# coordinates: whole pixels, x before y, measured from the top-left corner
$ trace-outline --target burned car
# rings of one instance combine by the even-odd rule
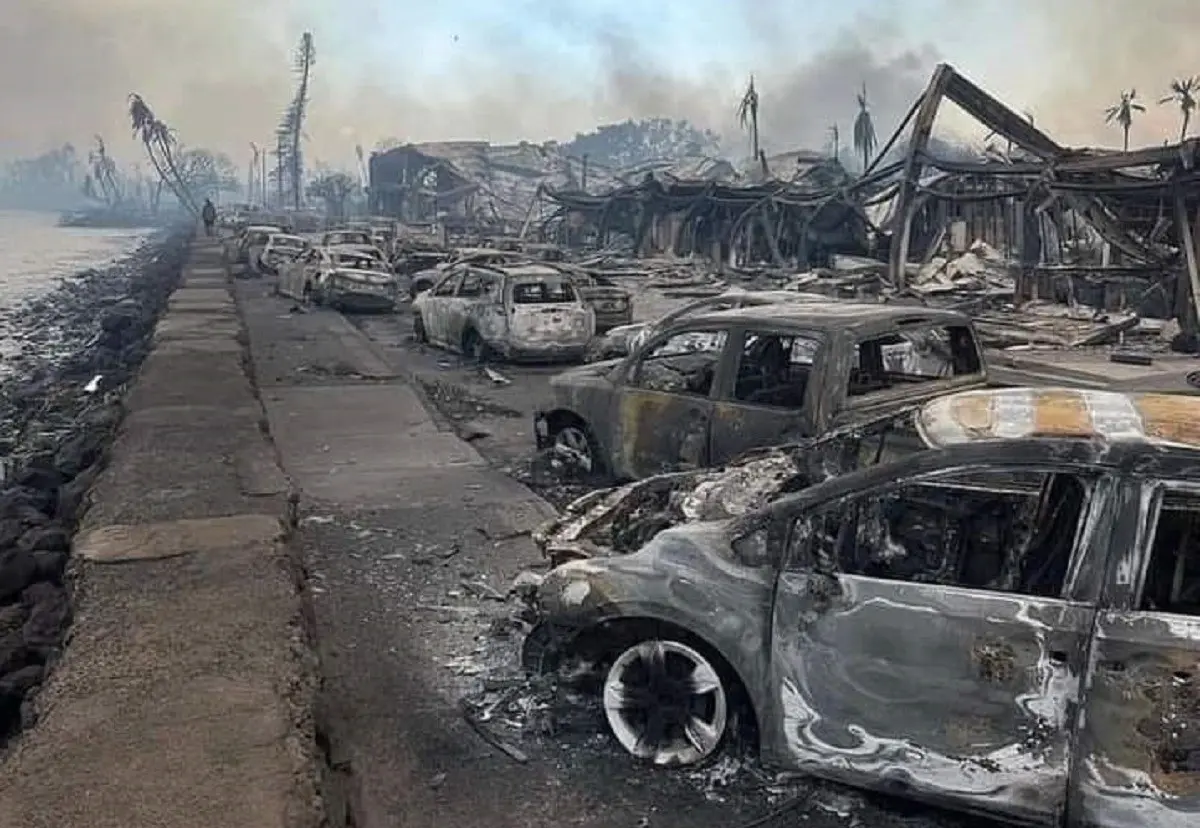
[[[650,337],[679,320],[693,317],[702,313],[794,301],[830,301],[826,295],[784,290],[762,291],[751,291],[735,288],[714,296],[705,297],[688,303],[654,321],[635,323],[631,320],[608,329],[606,335],[596,341],[589,350],[589,361],[596,361],[623,357],[642,346]]]
[[[294,260],[308,248],[308,241],[300,236],[278,233],[270,235],[258,258],[259,269],[266,274],[278,275],[280,267]]]
[[[410,285],[410,295],[413,299],[419,294],[431,288],[449,270],[457,266],[472,266],[485,267],[512,266],[528,263],[536,263],[535,259],[520,251],[514,251],[483,247],[479,248],[459,248],[445,261],[425,270],[413,273]]]
[[[396,279],[377,256],[366,254],[352,246],[343,247],[313,248],[285,266],[278,281],[277,292],[291,298],[327,305],[339,310],[367,312],[376,311],[390,312],[396,307]]]
[[[459,352],[471,359],[482,361],[495,357],[510,360],[550,361],[580,359],[595,330],[594,311],[582,300],[571,279],[551,267],[535,264],[520,264],[513,266],[458,265],[450,269],[434,287],[418,296],[413,303],[414,334],[417,340]]]
[[[327,232],[322,235],[318,244],[322,247],[328,247],[344,245],[357,245],[374,246],[371,231],[364,229],[340,229]]]
[[[633,317],[633,300],[631,292],[617,285],[605,277],[588,273],[580,269],[562,265],[557,265],[572,277],[583,298],[595,310],[596,322],[596,333],[601,334],[616,327],[629,324]]]
[[[229,252],[231,263],[247,265],[254,273],[262,252],[272,235],[287,233],[282,227],[275,225],[249,225],[234,239]]]
[[[988,384],[981,348],[969,317],[955,311],[831,301],[789,302],[702,314],[665,327],[625,360],[594,363],[561,373],[550,381],[554,405],[535,414],[537,448],[554,450],[590,476],[633,479],[665,472],[721,465],[754,448],[808,438],[948,392]]]
[[[716,755],[735,734],[734,722],[749,721],[765,761],[776,766],[971,812],[1039,825],[1190,827],[1200,812],[1200,544],[1200,404],[1194,397],[1059,389],[1004,389],[955,393],[920,406],[912,423],[925,448],[798,489],[736,518],[687,522],[660,532],[634,552],[570,561],[549,571],[533,598],[540,621],[526,641],[527,666],[543,671],[580,658],[598,667],[604,716],[617,743],[635,757],[661,765],[690,765]]]

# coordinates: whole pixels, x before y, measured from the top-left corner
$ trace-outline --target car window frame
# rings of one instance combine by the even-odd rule
[[[713,382],[708,395],[703,397],[694,394],[678,395],[698,399],[715,400],[719,398],[723,382],[722,374],[729,359],[730,343],[735,339],[736,329],[727,324],[709,322],[696,325],[683,325],[659,332],[627,357],[622,370],[621,385],[629,389],[671,394],[676,393],[643,388],[635,383],[639,367],[643,360],[654,348],[676,336],[693,333],[723,333],[725,337],[715,365]]]
[[[945,588],[1039,600],[1097,603],[1100,598],[1098,585],[1086,583],[1082,565],[1090,550],[1095,554],[1108,555],[1107,545],[1099,538],[1104,534],[1102,520],[1096,515],[1097,505],[1110,500],[1115,482],[1112,475],[1099,469],[1070,465],[1024,461],[989,465],[987,471],[1012,472],[1031,472],[1045,474],[1064,473],[1091,479],[1091,489],[1081,515],[1060,593],[1055,597],[1030,596],[1016,592],[1009,593],[955,584],[937,584]],[[772,515],[770,520],[787,522],[781,534],[784,546],[776,554],[778,573],[802,571],[827,575],[866,578],[872,576],[841,572],[839,568],[829,572],[820,570],[807,549],[803,566],[793,567],[794,544],[793,539],[798,522],[840,501],[869,497],[883,489],[910,484],[933,478],[981,471],[977,464],[956,464],[904,475],[899,479],[884,479],[847,492],[835,493],[809,503],[803,508]],[[857,475],[879,474],[880,465],[850,472]],[[896,584],[921,583],[887,578],[874,578]],[[1148,552],[1143,552],[1143,560],[1148,561]]]
[[[755,328],[752,322],[744,322],[736,328],[736,348],[732,338],[726,342],[729,381],[725,382],[719,399],[723,402],[766,412],[811,416],[817,409],[817,398],[821,392],[823,381],[819,374],[828,345],[828,337],[819,330],[810,328],[789,330],[780,329],[771,333]],[[751,335],[773,335],[784,337],[804,337],[818,344],[811,364],[810,376],[805,388],[804,405],[797,409],[739,400],[734,397],[737,379],[745,349],[746,338]],[[766,324],[760,328],[778,328],[781,326]]]
[[[445,276],[431,287],[429,291],[431,297],[436,298],[454,298],[463,279],[463,271],[459,270],[455,270]],[[446,293],[438,292],[443,286],[454,281],[453,289]]]

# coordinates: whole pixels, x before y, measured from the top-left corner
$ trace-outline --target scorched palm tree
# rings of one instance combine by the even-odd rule
[[[1145,112],[1145,107],[1136,102],[1136,89],[1132,89],[1127,92],[1122,92],[1118,103],[1106,110],[1106,123],[1116,123],[1121,127],[1123,135],[1123,149],[1128,152],[1129,144],[1129,134],[1135,113]]]
[[[852,138],[855,150],[861,156],[864,174],[869,167],[871,158],[877,146],[877,139],[871,115],[868,108],[867,89],[864,82],[861,92],[856,95],[859,111],[854,121]]]
[[[752,75],[737,109],[737,116],[741,127],[749,132],[753,157],[757,161],[760,155],[758,122],[759,102],[759,96],[756,90]]]
[[[1181,111],[1181,126],[1179,139],[1181,143],[1185,140],[1191,117],[1197,106],[1196,96],[1200,91],[1200,77],[1190,77],[1173,80],[1170,85],[1170,94],[1160,99],[1158,104],[1176,103]]]

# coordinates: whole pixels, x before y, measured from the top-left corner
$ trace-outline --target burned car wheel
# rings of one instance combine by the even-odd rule
[[[609,727],[620,745],[634,757],[659,765],[694,765],[711,757],[722,746],[729,724],[729,694],[718,670],[702,653],[690,646],[674,640],[645,640],[623,651],[609,668],[603,687],[603,706]]]
[[[593,441],[585,426],[574,423],[562,425],[553,431],[552,442],[554,452],[562,456],[569,461],[585,474],[591,474],[597,472],[597,456]]]

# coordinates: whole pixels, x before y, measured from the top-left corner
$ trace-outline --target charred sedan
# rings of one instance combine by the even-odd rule
[[[732,734],[737,713],[753,722],[764,758],[777,766],[982,814],[1041,825],[1186,827],[1200,814],[1200,528],[1200,402],[1196,398],[1058,389],[1007,389],[956,393],[927,403],[915,414],[914,429],[926,447],[893,462],[868,465],[785,496],[740,518],[687,522],[659,533],[632,554],[575,560],[552,569],[535,592],[541,623],[525,642],[528,666],[547,670],[577,656],[600,666],[604,712],[616,741],[633,755],[660,765],[693,764],[716,754]]]
[[[337,309],[364,312],[378,311],[389,312],[394,310],[396,301],[396,278],[389,272],[377,257],[352,249],[334,247],[330,248],[312,248],[286,267],[281,274],[277,289],[281,294],[300,300],[329,305]]]
[[[308,247],[307,240],[299,236],[277,233],[269,236],[265,245],[259,257],[259,267],[265,274],[278,275],[280,268],[287,263],[296,260]]]
[[[536,415],[535,430],[539,449],[552,448],[592,475],[625,479],[723,464],[754,448],[815,437],[853,422],[872,419],[934,396],[987,384],[986,367],[970,318],[954,311],[828,301],[779,303],[703,314],[664,327],[626,360],[595,363],[564,372],[551,380],[555,406]]]
[[[416,338],[481,361],[494,357],[510,360],[547,361],[580,359],[596,329],[594,311],[583,301],[570,278],[546,265],[520,264],[511,266],[456,265],[450,268],[440,281],[413,301],[414,329]]]

